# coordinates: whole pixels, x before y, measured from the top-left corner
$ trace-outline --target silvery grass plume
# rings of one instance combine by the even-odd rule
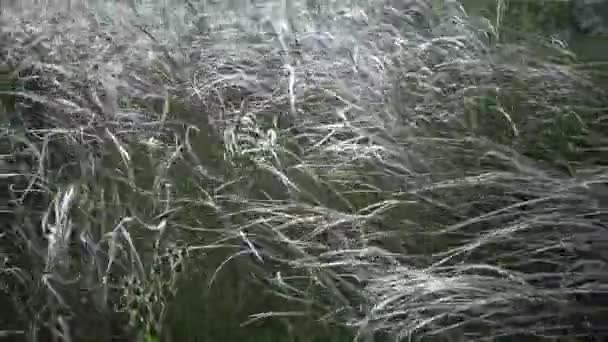
[[[8,89],[2,91],[6,132],[1,135],[3,152],[11,159],[1,179],[6,189],[10,242],[3,241],[12,265],[2,266],[19,311],[16,327],[31,340],[87,340],[90,326],[104,325],[102,340],[175,336],[171,314],[179,314],[180,285],[200,291],[234,288],[246,315],[232,316],[243,329],[266,318],[297,325],[306,317],[348,326],[359,339],[377,335],[396,340],[494,340],[512,338],[581,340],[606,337],[606,156],[606,95],[570,58],[562,46],[541,42],[503,42],[489,22],[469,17],[457,1],[354,1],[82,1],[24,1],[2,8],[0,56]],[[248,307],[259,296],[260,288],[282,302]],[[202,330],[221,331],[207,315]]]

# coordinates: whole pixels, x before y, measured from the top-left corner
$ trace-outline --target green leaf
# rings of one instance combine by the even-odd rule
[[[145,342],[160,342],[160,340],[158,336],[155,333],[151,332],[147,332],[145,336]]]

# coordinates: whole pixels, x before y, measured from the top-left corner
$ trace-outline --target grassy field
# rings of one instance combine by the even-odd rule
[[[608,102],[601,64],[589,64],[603,53],[570,32],[565,2],[472,1],[465,4],[466,12],[448,0],[216,1],[27,1],[3,7],[0,23],[0,215],[0,323],[0,337],[18,341],[164,342],[215,341],[371,342],[398,341],[599,341],[606,338],[608,219]]]
[[[576,54],[579,60],[589,62],[606,62],[608,50],[608,37],[586,34],[579,31],[573,21],[570,1],[538,1],[516,0],[464,0],[462,2],[470,15],[482,16],[492,21],[495,26],[502,27],[506,34],[513,32],[518,35],[532,36],[539,35],[541,39],[547,40],[553,38],[562,40],[572,52]]]

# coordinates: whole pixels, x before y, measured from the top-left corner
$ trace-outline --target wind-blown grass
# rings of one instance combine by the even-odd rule
[[[606,336],[607,237],[606,94],[561,46],[493,39],[493,24],[467,15],[457,1],[344,1],[245,1],[139,1],[122,4],[109,1],[70,2],[71,10],[23,2],[20,9],[6,8],[0,24],[4,116],[0,138],[3,194],[2,279],[12,309],[6,311],[6,333],[31,341],[190,340],[212,341],[222,339],[317,341],[361,339],[403,340],[600,339]]]

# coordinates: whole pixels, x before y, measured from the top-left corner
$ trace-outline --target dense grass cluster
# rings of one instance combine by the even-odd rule
[[[373,341],[600,341],[608,335],[608,98],[600,83],[560,41],[501,34],[501,8],[492,20],[469,15],[456,0],[273,0],[21,1],[3,8],[0,20],[0,224],[0,336],[27,341]]]

